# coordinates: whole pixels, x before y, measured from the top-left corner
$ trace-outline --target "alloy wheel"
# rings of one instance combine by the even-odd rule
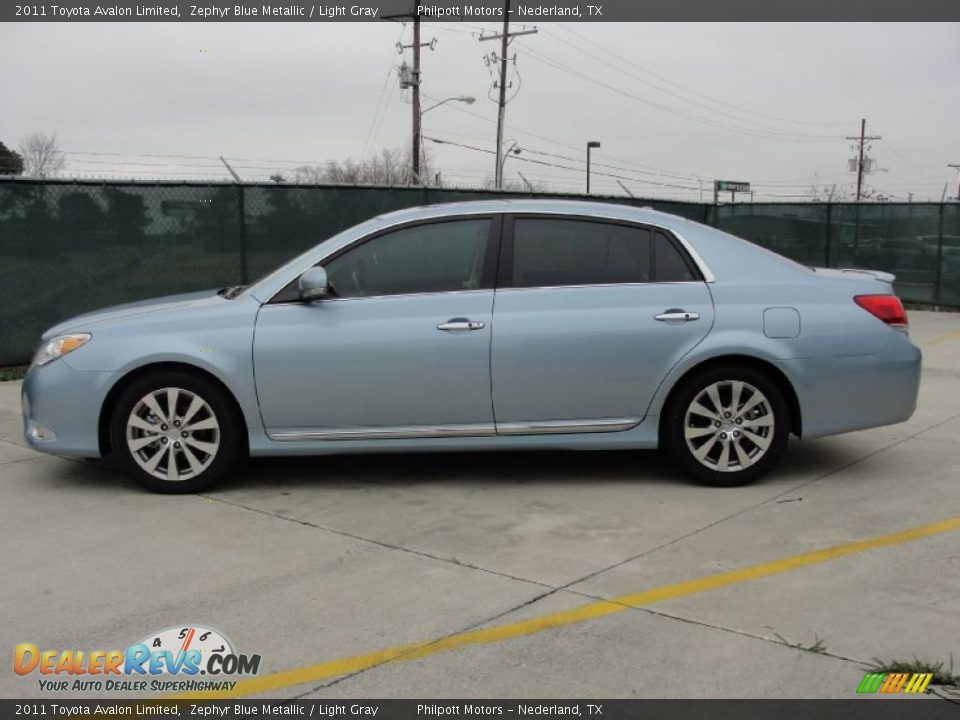
[[[726,380],[712,383],[696,394],[687,409],[684,420],[683,433],[688,449],[696,460],[709,469],[721,472],[738,472],[755,464],[765,455],[773,440],[775,418],[771,403],[759,389],[747,382],[736,380]]]
[[[176,387],[164,387],[149,392],[136,403],[127,420],[125,436],[130,455],[144,471],[159,479],[178,482],[196,478],[208,468],[217,456],[221,439],[220,424],[210,404],[195,392]]]

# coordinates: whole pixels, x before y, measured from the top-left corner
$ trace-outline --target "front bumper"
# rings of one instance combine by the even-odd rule
[[[100,457],[98,425],[100,409],[111,384],[112,372],[83,372],[74,370],[61,358],[29,372],[23,382],[21,394],[25,440],[36,451],[57,455],[88,457]]]

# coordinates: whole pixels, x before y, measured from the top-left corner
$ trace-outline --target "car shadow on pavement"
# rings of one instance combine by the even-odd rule
[[[676,485],[695,485],[675,465],[665,452],[654,450],[640,451],[625,450],[621,451],[520,451],[421,453],[252,458],[242,463],[232,477],[219,487],[223,490],[250,490],[258,487],[288,489],[325,483],[340,486],[354,484],[406,485],[430,483],[483,486],[542,482],[554,484],[605,483]],[[858,455],[846,450],[842,444],[824,440],[802,446],[792,440],[782,463],[760,483],[794,482],[800,479],[811,479],[856,460]]]
[[[362,483],[389,485],[440,483],[488,485],[493,484],[514,484],[530,482],[577,483],[588,481],[623,482],[633,483],[646,479],[659,482],[683,483],[687,481],[671,466],[670,460],[658,451],[497,451],[493,452],[419,453],[361,455],[340,455],[288,458],[255,458],[248,460],[225,486],[239,489],[267,485],[297,486],[326,482],[339,484]]]
[[[655,450],[625,451],[522,451],[419,453],[247,458],[240,462],[232,475],[214,487],[212,491],[288,490],[311,486],[389,485],[398,486],[432,483],[471,486],[509,485],[527,483],[575,484],[584,483],[682,485],[694,485],[677,468],[666,453]],[[759,482],[766,484],[786,484],[816,478],[853,462],[864,455],[839,441],[827,439],[802,445],[793,439],[780,465]],[[93,489],[138,490],[132,480],[111,461],[61,460],[43,473],[43,481],[53,486],[83,486]]]

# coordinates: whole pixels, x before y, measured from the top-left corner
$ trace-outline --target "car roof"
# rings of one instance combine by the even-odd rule
[[[550,213],[591,216],[616,219],[628,219],[668,227],[691,222],[681,217],[658,211],[648,207],[640,207],[619,203],[558,199],[505,198],[501,199],[462,201],[406,208],[381,215],[376,219],[392,224],[412,220],[469,214],[498,213]]]
[[[668,230],[681,242],[707,282],[712,282],[721,277],[730,281],[744,280],[752,283],[758,275],[774,282],[779,278],[787,282],[801,271],[806,275],[809,271],[793,261],[745,240],[686,218],[645,207],[614,203],[559,199],[504,198],[500,199],[463,201],[406,208],[382,214],[345,230],[290,261],[251,286],[255,296],[263,302],[286,284],[295,273],[316,262],[325,254],[331,253],[368,234],[410,222],[457,216],[503,213],[538,213],[593,217],[642,223]]]

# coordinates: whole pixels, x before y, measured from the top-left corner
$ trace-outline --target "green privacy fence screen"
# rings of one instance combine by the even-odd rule
[[[415,205],[530,194],[426,188],[404,188],[77,181],[36,181],[0,179],[0,366],[27,362],[44,329],[71,316],[98,308],[166,294],[246,283],[337,231],[383,212]],[[841,267],[857,266],[894,272],[900,297],[913,302],[960,306],[960,204],[817,204],[755,204],[713,205],[628,198],[591,198],[653,207],[729,231],[806,264]]]

